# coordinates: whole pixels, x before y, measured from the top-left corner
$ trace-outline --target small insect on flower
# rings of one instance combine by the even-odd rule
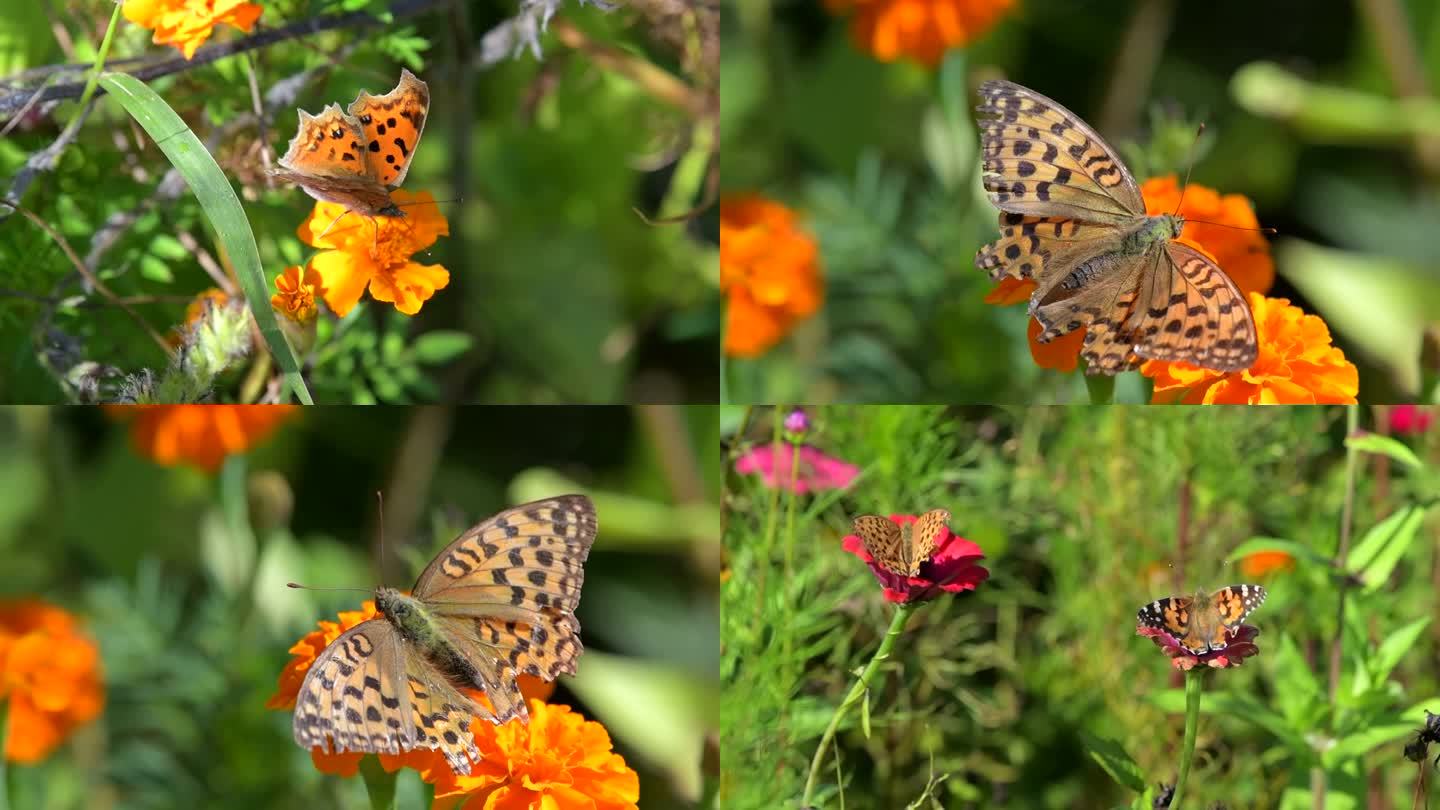
[[[1418,764],[1420,769],[1412,802],[1412,806],[1418,805],[1420,795],[1426,796],[1426,805],[1428,808],[1428,771],[1426,761],[1431,743],[1440,743],[1440,716],[1425,710],[1426,722],[1416,733],[1414,738],[1405,745],[1404,753],[1406,758]],[[1435,767],[1440,767],[1440,755],[1436,756]]]

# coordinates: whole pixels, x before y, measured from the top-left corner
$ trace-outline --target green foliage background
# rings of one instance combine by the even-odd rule
[[[1269,599],[1248,621],[1260,629],[1258,658],[1208,675],[1185,807],[1312,808],[1312,768],[1326,774],[1326,808],[1408,807],[1419,771],[1402,750],[1440,700],[1436,583],[1440,577],[1430,506],[1437,494],[1440,432],[1398,440],[1372,436],[1346,451],[1347,409],[831,406],[809,412],[817,428],[806,441],[862,469],[851,489],[796,497],[765,488],[758,476],[728,475],[724,547],[731,573],[722,590],[722,800],[726,808],[796,808],[819,735],[884,634],[894,612],[864,563],[840,547],[854,515],[951,510],[951,529],[982,546],[991,578],[973,592],[920,606],[869,690],[868,733],[859,707],[846,717],[819,774],[818,808],[1150,808],[1155,785],[1175,782],[1184,721],[1182,682],[1158,647],[1135,633],[1136,610],[1159,597],[1251,581],[1269,588]],[[772,410],[723,410],[728,463],[770,437]],[[1253,579],[1241,571],[1237,558],[1266,548],[1289,549],[1295,568]],[[1337,560],[1347,490],[1353,493],[1349,553]],[[1344,653],[1332,700],[1328,661],[1338,633]],[[1378,413],[1356,412],[1363,430],[1375,430]]]
[[[931,70],[909,61],[882,64],[854,46],[847,17],[830,16],[822,3],[733,0],[722,7],[723,186],[728,193],[756,191],[798,209],[819,242],[827,289],[824,308],[760,361],[727,359],[724,374],[728,402],[1083,402],[1088,398],[1080,376],[1040,370],[1028,354],[1023,306],[997,307],[982,302],[992,283],[972,262],[978,247],[997,235],[996,212],[980,189],[975,87],[986,78],[1007,77],[1060,101],[1117,146],[1137,178],[1184,171],[1198,121],[1207,127],[1195,156],[1193,182],[1253,200],[1260,223],[1280,231],[1272,240],[1279,278],[1271,293],[1324,317],[1338,345],[1360,369],[1360,402],[1434,401],[1437,365],[1422,337],[1440,318],[1440,249],[1429,235],[1440,222],[1440,4],[1432,0],[1220,0],[1198,3],[1163,0],[1024,0],[1003,16],[996,27]],[[1148,401],[1148,382],[1133,373],[1119,383],[1119,402]]]
[[[404,189],[432,191],[452,231],[415,260],[447,267],[452,281],[410,319],[369,298],[343,323],[327,318],[308,378],[321,403],[452,401],[523,402],[713,401],[716,383],[715,221],[712,214],[686,224],[650,225],[636,211],[658,217],[665,195],[675,193],[682,208],[701,204],[702,190],[672,191],[673,161],[689,149],[694,122],[626,78],[544,35],[542,61],[526,52],[484,70],[472,64],[481,34],[517,12],[517,3],[439,3],[425,13],[362,30],[342,29],[284,42],[148,82],[202,139],[252,110],[249,57],[259,94],[306,69],[330,66],[290,107],[274,111],[263,127],[239,126],[211,150],[244,200],[269,284],[289,264],[302,264],[315,252],[295,236],[313,201],[297,188],[264,186],[261,143],[274,161],[296,130],[295,105],[315,113],[329,103],[348,104],[359,91],[386,92],[404,64],[430,83],[433,110]],[[197,261],[197,246],[224,263],[209,225],[189,191],[158,207],[144,205],[170,165],[113,99],[102,98],[54,172],[40,176],[22,202],[59,230],[83,259],[108,218],[133,210],[139,216],[94,269],[119,296],[153,298],[135,307],[162,334],[181,321],[187,300],[215,283]],[[0,402],[62,402],[66,397],[41,350],[114,366],[127,373],[166,365],[160,350],[127,315],[83,286],[61,249],[32,223],[13,215],[0,224]],[[49,17],[31,3],[0,16],[0,76],[69,60],[54,32],[73,42],[72,60],[91,62],[114,4],[106,0],[67,0]],[[681,54],[659,43],[640,14],[565,3],[561,16],[594,42],[698,86],[705,77],[689,75]],[[0,141],[0,178],[11,178],[31,153],[53,142],[78,105],[71,101],[42,106]],[[383,16],[391,3],[375,0],[265,0],[261,29],[357,10]],[[175,49],[150,43],[153,33],[121,19],[110,59],[172,59]],[[220,400],[239,397],[244,370],[237,370],[217,385]],[[210,43],[230,41],[240,33],[219,25]],[[51,329],[37,333],[37,320],[53,307]]]
[[[716,777],[702,765],[707,740],[715,734],[718,536],[716,408],[334,408],[300,413],[251,455],[232,457],[217,475],[156,465],[133,451],[126,427],[95,409],[12,408],[0,411],[0,599],[36,596],[74,611],[101,647],[107,703],[104,714],[37,766],[8,768],[11,808],[370,808],[361,780],[322,776],[292,738],[290,712],[266,710],[292,643],[338,611],[356,609],[367,594],[286,589],[289,580],[317,587],[409,586],[425,563],[464,528],[508,505],[577,490],[595,499],[600,523],[578,615],[586,648],[574,678],[564,678],[553,698],[604,724],[618,751],[641,776],[641,808],[695,808]],[[406,770],[400,781],[400,810],[423,806],[418,776]],[[384,526],[378,520],[375,492],[384,492]],[[386,565],[376,565],[382,527]]]

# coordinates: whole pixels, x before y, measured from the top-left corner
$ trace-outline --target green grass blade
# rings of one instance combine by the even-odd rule
[[[282,333],[274,311],[269,305],[270,289],[260,262],[255,240],[242,206],[229,181],[203,144],[162,98],[141,81],[126,73],[105,73],[98,81],[147,132],[181,173],[201,204],[235,270],[254,318],[289,387],[303,404],[314,404],[300,372],[298,359]]]

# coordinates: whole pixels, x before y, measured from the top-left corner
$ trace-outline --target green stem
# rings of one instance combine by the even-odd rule
[[[360,760],[359,769],[366,786],[372,810],[394,810],[398,772],[390,773],[385,771],[379,760],[377,755],[367,754]]]
[[[786,534],[784,539],[785,573],[787,583],[793,575],[794,524],[797,498],[797,486],[801,444],[798,437],[790,442],[791,450],[791,467],[789,475],[789,482],[786,513]]]
[[[123,2],[116,2],[107,28],[96,56],[95,62],[81,96],[75,115],[80,116],[88,105],[94,93],[106,59],[121,13]]]
[[[1114,398],[1115,378],[1111,375],[1093,375],[1086,373],[1082,370],[1085,384],[1090,397],[1091,404],[1111,404]]]
[[[845,714],[866,695],[871,681],[880,667],[889,657],[891,651],[902,632],[909,618],[919,603],[905,603],[898,606],[887,633],[874,655],[834,714],[818,745],[812,761],[801,802],[802,809],[811,807],[811,799],[817,785],[820,771],[826,750],[832,741]]]
[[[1171,810],[1179,810],[1193,757],[1200,713],[1201,696],[1204,668],[1197,667],[1186,672],[1186,720],[1179,774],[1170,806]]]

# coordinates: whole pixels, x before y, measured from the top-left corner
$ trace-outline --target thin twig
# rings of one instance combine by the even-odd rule
[[[279,28],[267,29],[240,39],[206,46],[199,49],[191,60],[176,57],[146,64],[127,73],[144,81],[193,69],[234,55],[251,51],[281,42],[341,28],[361,28],[389,24],[366,12],[352,12],[344,14],[310,19]],[[446,0],[402,0],[391,7],[390,13],[396,19],[419,15],[439,5]],[[50,87],[43,92],[40,101],[47,101],[80,97],[84,88],[84,82],[71,82]],[[5,115],[19,108],[33,91],[26,89],[0,97],[0,115]],[[105,64],[107,69],[112,70],[126,63],[119,61]],[[105,91],[100,87],[97,96]]]
[[[597,43],[564,17],[553,19],[552,29],[560,43],[584,53],[597,65],[629,79],[651,96],[693,116],[702,113],[705,107],[703,97],[682,81],[646,60],[609,45]]]
[[[61,233],[43,219],[28,209],[13,203],[5,202],[49,235],[61,249],[75,268],[95,290],[112,303],[118,306],[134,319],[168,356],[170,347],[154,328],[117,295],[110,290],[100,279],[88,270]]]

